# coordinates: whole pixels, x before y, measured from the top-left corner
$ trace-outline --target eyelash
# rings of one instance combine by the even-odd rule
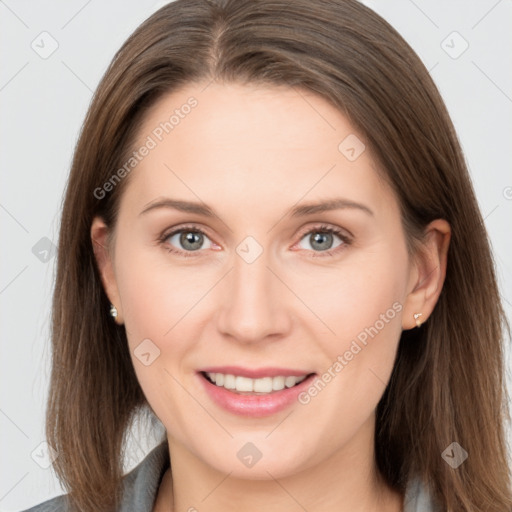
[[[309,229],[300,235],[300,241],[306,235],[313,233],[324,233],[335,234],[344,242],[334,249],[324,251],[312,251],[311,258],[332,256],[340,251],[344,249],[352,243],[351,238],[338,228],[326,225],[320,225]],[[186,232],[190,232],[199,233],[207,237],[209,236],[201,229],[197,226],[192,224],[179,227],[170,232],[164,232],[158,239],[158,243],[163,246],[170,253],[176,254],[185,257],[196,257],[195,252],[201,252],[199,251],[182,251],[166,245],[167,240],[174,235],[183,231]]]

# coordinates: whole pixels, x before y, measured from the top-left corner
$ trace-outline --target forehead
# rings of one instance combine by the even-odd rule
[[[364,136],[358,132],[341,112],[322,98],[308,91],[295,88],[230,84],[214,84],[192,84],[164,96],[147,112],[139,132],[135,150],[145,145],[151,148],[133,169],[124,200],[140,205],[163,195],[192,200],[203,200],[209,204],[238,207],[238,211],[247,211],[264,206],[268,209],[277,204],[295,204],[303,198],[306,203],[316,198],[344,197],[356,201],[371,202],[376,210],[388,206],[394,200],[391,191],[380,178],[368,147],[364,147]]]

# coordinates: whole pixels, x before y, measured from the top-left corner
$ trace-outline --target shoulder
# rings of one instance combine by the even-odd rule
[[[61,495],[54,498],[48,500],[23,511],[21,512],[67,512],[70,510],[69,505],[67,502],[67,495]]]
[[[122,502],[117,512],[151,512],[155,500],[162,476],[169,465],[169,455],[167,441],[164,441],[150,451],[146,457],[134,468],[130,472],[123,476],[123,491]],[[21,512],[70,512],[71,510],[67,494],[63,494],[27,509]]]
[[[404,502],[404,512],[441,512],[441,508],[439,506],[433,499],[427,486],[417,477],[413,477],[408,481],[405,493]]]

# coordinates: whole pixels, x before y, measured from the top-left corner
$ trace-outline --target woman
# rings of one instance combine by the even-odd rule
[[[426,69],[405,41],[380,17],[356,1],[222,1],[178,0],[160,9],[138,28],[119,51],[95,93],[77,146],[63,209],[53,313],[53,364],[47,418],[47,438],[58,454],[53,466],[69,493],[30,510],[189,510],[484,511],[509,511],[512,503],[503,426],[507,417],[503,362],[503,329],[508,328],[499,297],[489,243],[457,138],[442,100]],[[149,410],[164,424],[165,438],[130,475],[122,476],[123,437],[136,414]]]

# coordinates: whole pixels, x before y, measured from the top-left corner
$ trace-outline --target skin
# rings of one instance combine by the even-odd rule
[[[404,498],[384,484],[374,464],[375,409],[391,374],[401,331],[417,327],[413,314],[419,311],[426,322],[439,297],[445,276],[450,227],[443,219],[436,220],[427,227],[424,248],[414,260],[408,255],[397,200],[389,186],[380,179],[369,147],[352,163],[337,148],[349,133],[365,140],[339,111],[314,93],[288,88],[211,83],[191,84],[162,98],[148,113],[139,133],[138,148],[157,125],[194,95],[199,104],[133,170],[121,199],[118,221],[109,246],[108,228],[100,217],[93,220],[91,235],[105,291],[119,313],[117,322],[125,324],[133,365],[148,402],[167,430],[172,468],[163,476],[154,511],[249,511],[401,511]],[[402,308],[307,406],[296,403],[289,409],[265,418],[251,419],[226,412],[211,401],[200,385],[195,370],[208,365],[236,364],[249,367],[284,366],[322,374],[345,352],[358,334],[378,320],[397,301]],[[367,205],[373,216],[352,207],[293,218],[288,214],[294,206],[339,197]],[[164,197],[204,202],[218,214],[212,218],[158,207],[141,215],[148,204]],[[192,222],[206,233],[196,252],[180,244],[179,233],[159,244],[161,233]],[[322,223],[353,235],[350,245],[335,236],[315,247],[314,237]],[[262,247],[263,253],[249,265],[235,249],[249,235]],[[161,353],[148,367],[134,356],[135,348],[148,337]],[[249,441],[264,454],[251,469],[240,462],[236,453]],[[193,254],[191,258],[168,252],[172,248]]]

